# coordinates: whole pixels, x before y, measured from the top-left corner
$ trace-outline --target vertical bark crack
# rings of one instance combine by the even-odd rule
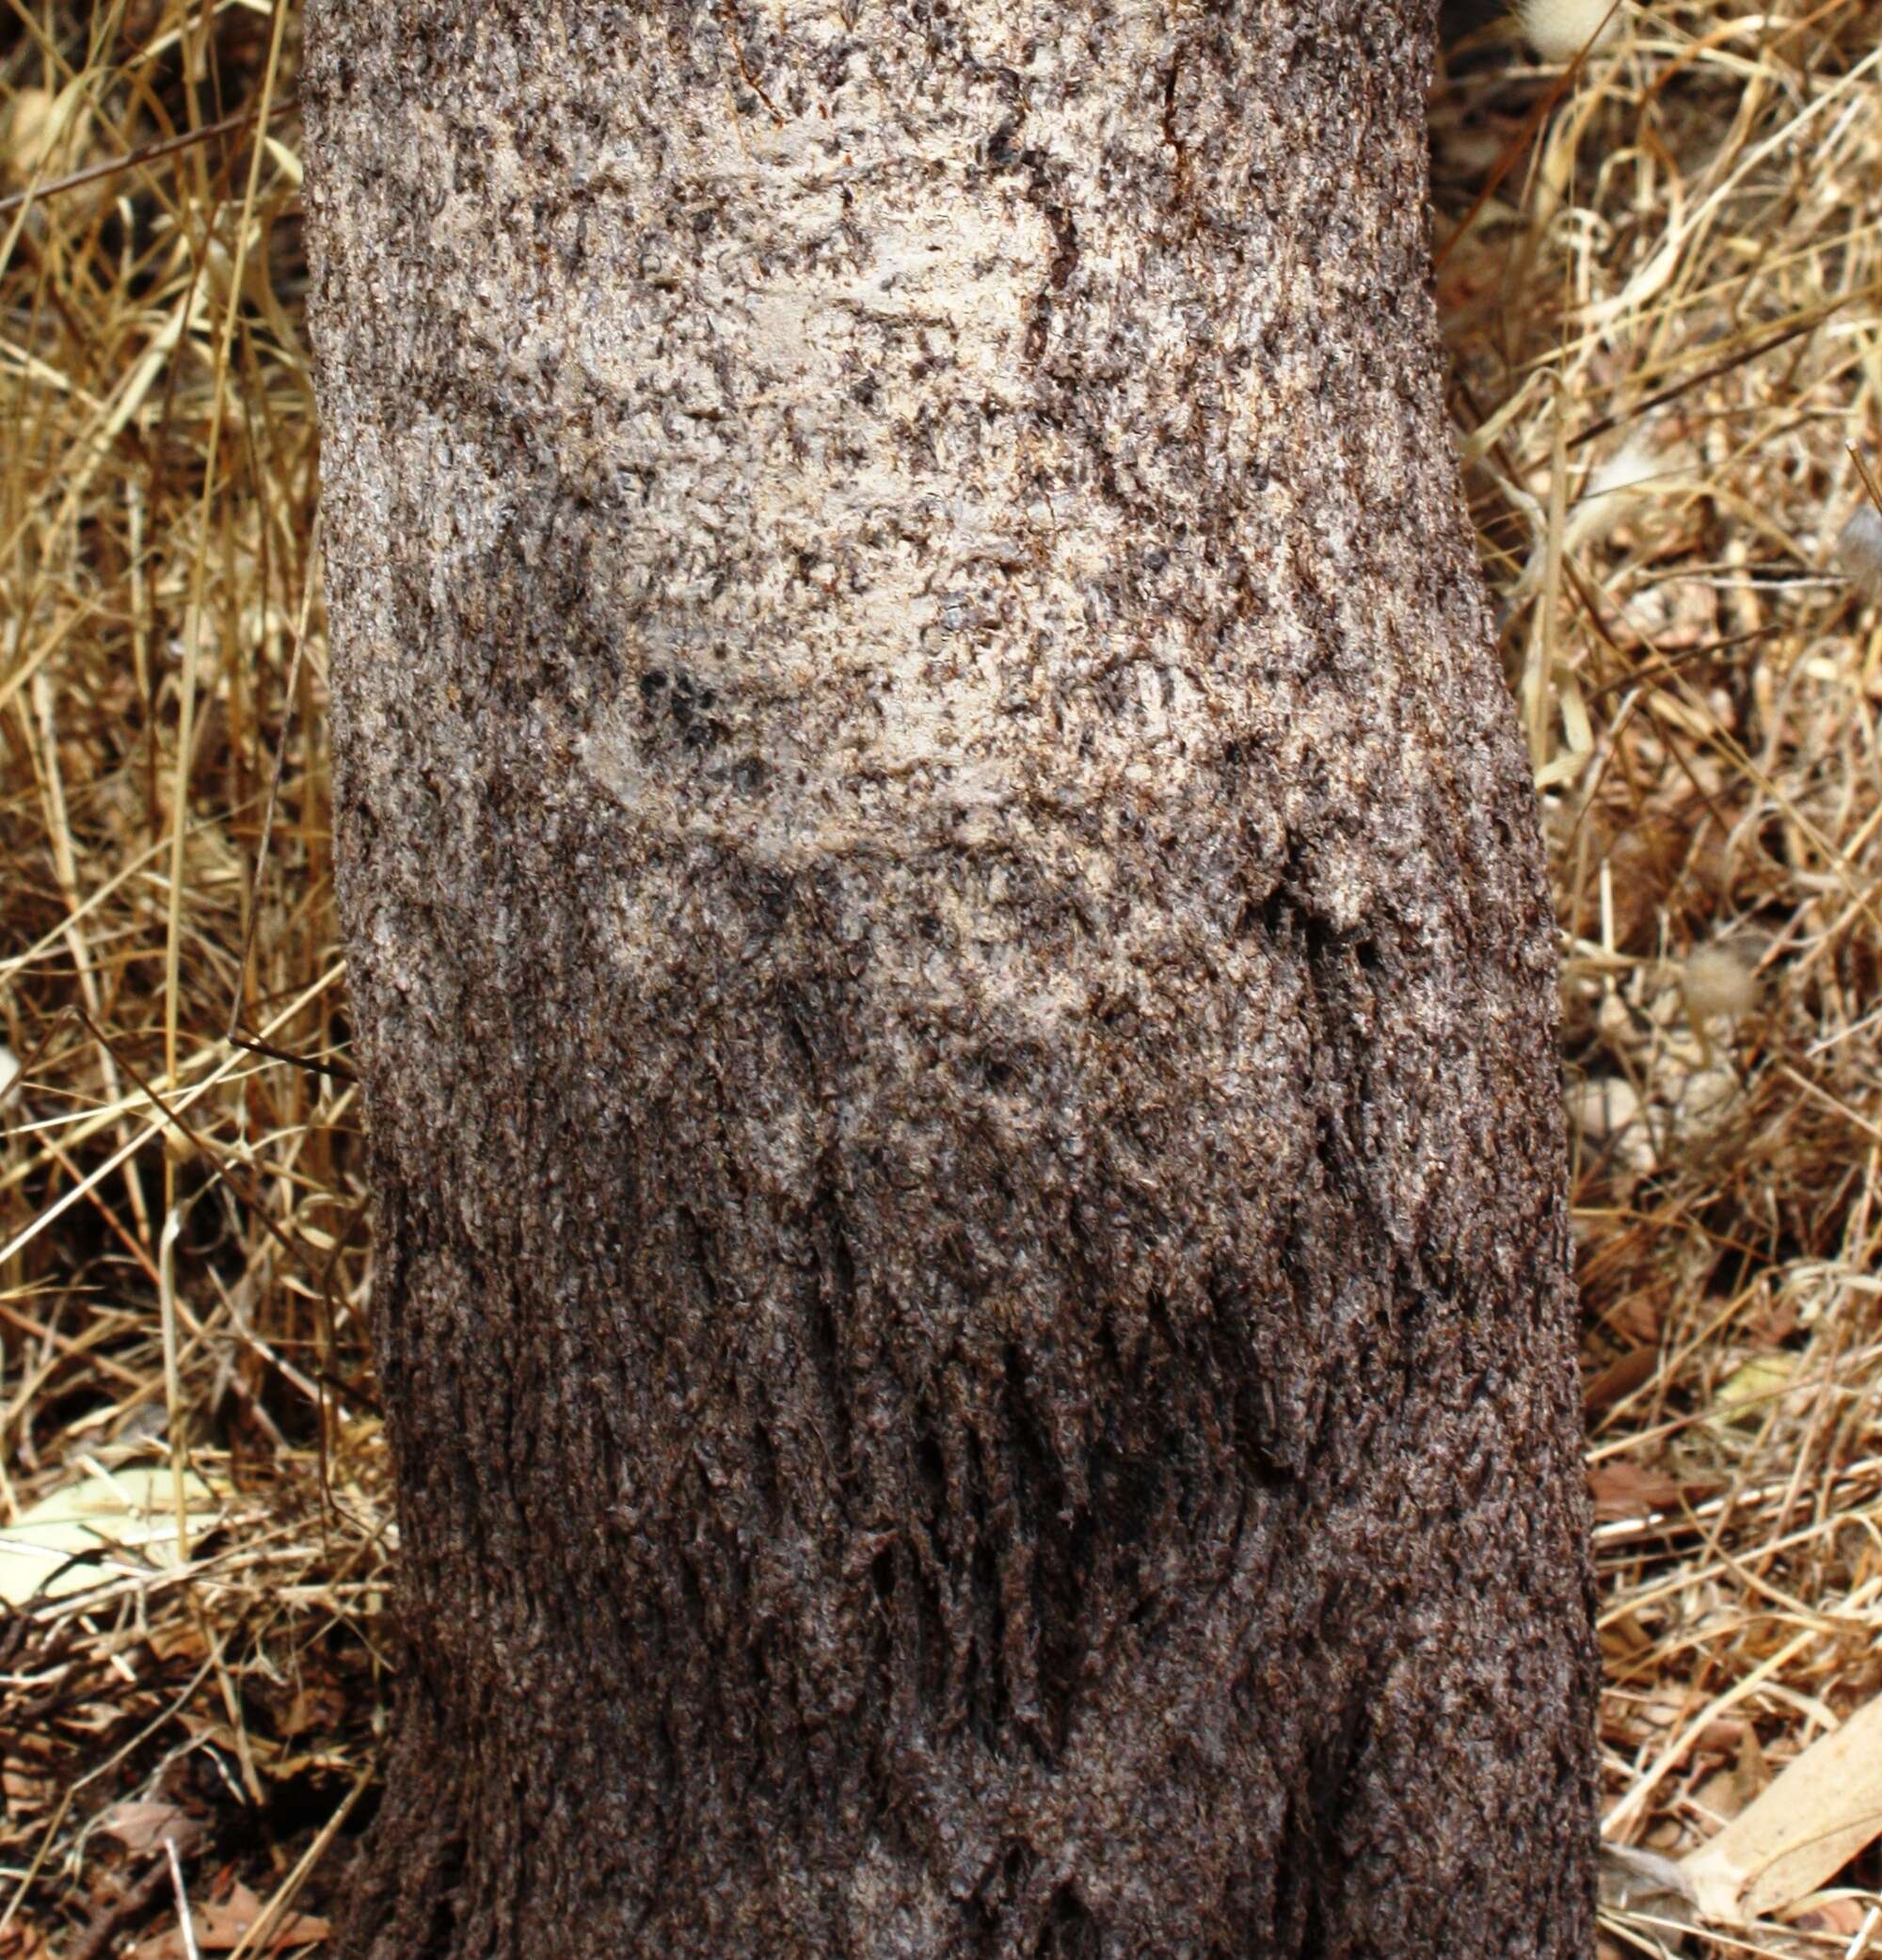
[[[716,11],[726,40],[744,84],[767,110],[777,124],[782,125],[787,120],[752,72],[739,34],[734,0],[722,0]]]
[[[1172,152],[1172,200],[1179,205],[1188,199],[1189,187],[1189,168],[1188,153],[1177,128],[1177,93],[1179,77],[1185,48],[1180,42],[1172,55],[1163,78],[1161,129],[1163,144]]]

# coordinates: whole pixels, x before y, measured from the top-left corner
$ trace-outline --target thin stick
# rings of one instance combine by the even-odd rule
[[[351,1812],[376,1775],[376,1765],[370,1765],[360,1772],[352,1789],[230,1955],[230,1960],[243,1960],[268,1939]]]
[[[176,1840],[173,1835],[167,1835],[164,1840],[177,1904],[178,1919],[187,1960],[200,1960]]]
[[[0,198],[0,216],[5,216],[29,203],[40,203],[69,191],[246,127],[257,120],[259,109],[250,108],[191,131],[144,146],[122,156],[88,166],[66,176]],[[298,104],[290,98],[276,104],[269,113],[269,120],[291,113]]]
[[[174,1247],[182,1227],[184,1207],[174,1204],[167,1215],[160,1236],[159,1265],[165,1392],[177,1546],[176,1563],[181,1569],[189,1563],[186,1477],[187,1462],[183,1432],[184,1413],[179,1362],[178,1315],[174,1279]]]

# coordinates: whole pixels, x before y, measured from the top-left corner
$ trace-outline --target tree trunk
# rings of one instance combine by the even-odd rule
[[[399,1487],[407,1660],[391,1786],[359,1877],[351,1955],[889,1960],[889,1956],[1569,1956],[1591,1946],[1592,1651],[1546,889],[1526,772],[1493,657],[1447,431],[1427,259],[1424,98],[1433,7],[1376,0],[315,0],[306,73],[343,907],[381,1200],[374,1327]]]

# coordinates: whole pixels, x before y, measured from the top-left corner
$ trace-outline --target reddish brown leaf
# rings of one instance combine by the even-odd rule
[[[1585,1389],[1585,1410],[1592,1416],[1619,1401],[1652,1378],[1659,1362],[1658,1348],[1651,1347],[1638,1347],[1622,1355],[1598,1372]]]
[[[1637,1517],[1649,1512],[1675,1509],[1683,1503],[1704,1496],[1709,1487],[1617,1459],[1601,1465],[1590,1473],[1589,1481],[1597,1520],[1607,1521]]]

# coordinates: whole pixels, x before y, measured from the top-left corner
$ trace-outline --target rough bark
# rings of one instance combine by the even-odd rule
[[[1547,899],[1526,773],[1490,645],[1444,415],[1427,257],[1423,101],[1432,8],[1380,0],[1124,1],[314,0],[306,83],[343,900],[381,1200],[374,1327],[399,1482],[407,1661],[391,1786],[359,1879],[351,1955],[798,1956],[1571,1956],[1590,1947],[1592,1669]]]

